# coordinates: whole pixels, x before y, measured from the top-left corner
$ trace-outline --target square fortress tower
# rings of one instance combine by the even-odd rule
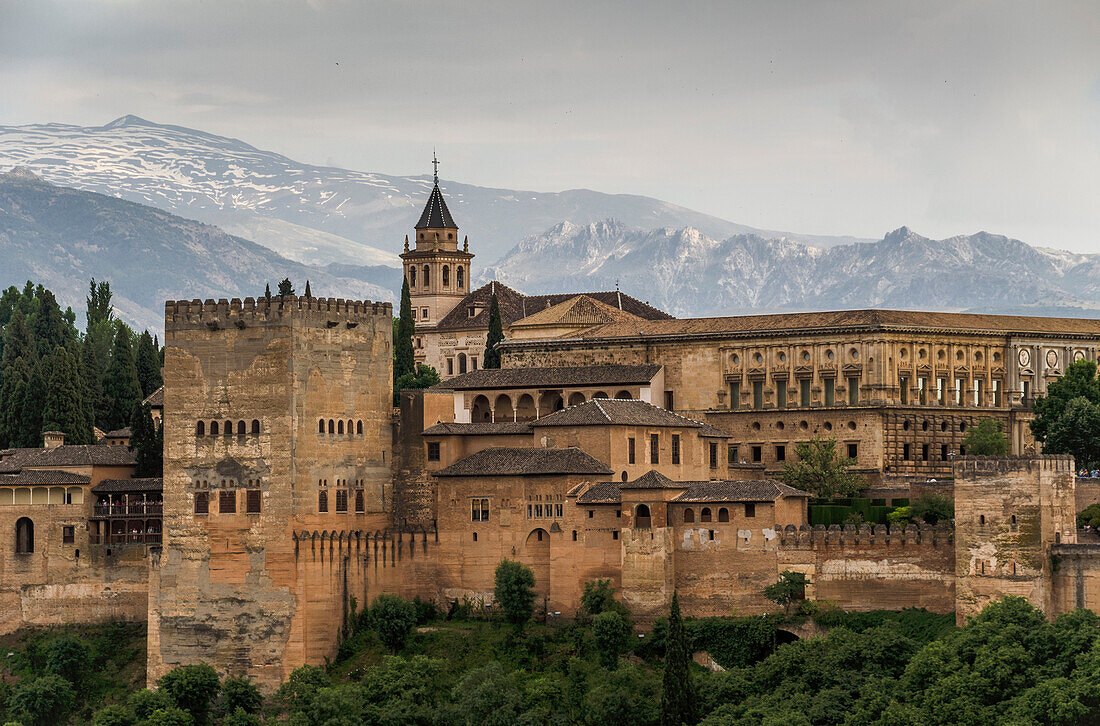
[[[152,682],[173,666],[207,661],[222,674],[248,674],[268,689],[276,687],[297,665],[321,663],[335,653],[341,625],[353,599],[365,600],[365,572],[356,546],[365,533],[386,528],[391,495],[392,331],[391,304],[291,297],[278,299],[167,302],[165,327],[164,554],[150,572],[148,678]]]

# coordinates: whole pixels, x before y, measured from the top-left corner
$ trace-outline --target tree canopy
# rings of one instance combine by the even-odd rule
[[[985,418],[968,430],[962,443],[967,455],[984,456],[1004,456],[1008,454],[1009,448],[1009,442],[1003,431],[1002,422],[992,418]]]
[[[797,443],[795,449],[796,459],[786,463],[781,479],[788,485],[807,491],[818,497],[828,498],[856,495],[864,486],[863,477],[850,469],[856,464],[854,460],[840,456],[835,438],[824,439],[815,437],[809,441]]]

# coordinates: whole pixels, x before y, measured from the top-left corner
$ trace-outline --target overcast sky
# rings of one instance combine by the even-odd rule
[[[580,187],[649,195],[748,225],[808,233],[878,237],[903,224],[934,238],[988,230],[1040,245],[1100,253],[1100,2],[779,2],[475,2],[249,2],[0,0],[0,124],[58,122],[98,126],[126,113],[239,138],[305,162],[394,174],[427,174],[433,145],[439,149],[442,177],[480,185],[549,191]]]

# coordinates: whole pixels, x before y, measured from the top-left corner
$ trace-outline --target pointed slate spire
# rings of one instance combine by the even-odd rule
[[[438,169],[439,162],[433,149],[433,174],[434,186],[428,201],[417,224],[414,229],[458,229],[451,216],[439,187]]]

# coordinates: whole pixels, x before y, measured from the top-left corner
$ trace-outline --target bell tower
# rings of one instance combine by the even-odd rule
[[[438,173],[438,160],[433,153],[434,181],[433,188],[414,231],[414,245],[411,250],[407,235],[402,255],[404,275],[409,284],[411,301],[417,328],[429,328],[435,325],[455,307],[469,292],[470,276],[470,261],[474,255],[468,252],[468,243],[465,239],[460,250],[458,244],[458,227],[454,222],[439,186]]]

